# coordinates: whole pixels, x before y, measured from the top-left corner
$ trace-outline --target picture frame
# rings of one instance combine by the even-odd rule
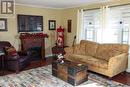
[[[7,19],[5,18],[0,18],[0,31],[7,31]]]
[[[56,20],[50,20],[48,21],[49,23],[49,30],[56,30]]]
[[[68,33],[71,33],[72,24],[72,20],[70,18],[68,21],[67,19],[67,23]]]

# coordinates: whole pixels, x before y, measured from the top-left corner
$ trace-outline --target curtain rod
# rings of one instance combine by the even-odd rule
[[[83,9],[83,11],[94,10],[99,9],[101,8],[92,8],[88,9]]]
[[[115,5],[113,5],[107,6],[110,7],[116,7],[121,6],[130,5],[130,3],[125,4]],[[83,11],[94,10],[99,9],[101,8],[92,8],[88,9],[83,9]]]
[[[130,3],[126,3],[128,4],[123,4],[117,5],[107,6],[110,7],[116,7],[121,6],[130,5]]]

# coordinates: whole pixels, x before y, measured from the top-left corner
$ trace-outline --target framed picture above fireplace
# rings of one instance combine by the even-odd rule
[[[17,15],[18,23],[18,32],[39,32],[43,31],[43,16],[29,15],[19,15],[21,14]]]

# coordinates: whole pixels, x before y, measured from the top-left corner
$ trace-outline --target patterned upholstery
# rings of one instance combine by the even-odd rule
[[[17,56],[18,55],[16,49],[12,46],[10,47],[5,47],[6,54],[11,57],[12,56]]]
[[[84,45],[75,45],[74,48],[74,54],[85,55],[85,49]]]
[[[82,40],[80,43],[80,44],[75,45],[74,47],[70,47],[66,48],[65,49],[66,54],[64,56],[67,60],[74,61],[74,62],[86,64],[88,67],[88,69],[96,72],[107,76],[112,77],[126,70],[127,68],[128,56],[128,52],[129,46],[125,44],[100,44],[95,42]]]
[[[85,55],[95,56],[97,47],[98,47],[98,43],[93,42],[91,41],[81,40],[80,44],[74,46],[74,54],[78,54]]]
[[[98,43],[90,41],[85,40],[81,40],[80,45],[83,45],[85,49],[85,53],[86,55],[95,56],[96,54],[96,50],[98,46]]]
[[[109,68],[108,67],[108,62],[104,60],[98,59],[91,56],[77,55],[72,55],[68,57],[70,58],[68,59],[74,60],[78,60],[78,61],[86,63],[88,65],[97,67],[105,69]]]
[[[122,46],[114,44],[102,44],[100,45],[99,45],[96,53],[96,57],[100,59],[105,59],[103,60],[109,61],[110,58],[114,56],[116,56],[122,53],[123,51],[117,49],[120,48],[120,49],[127,46]],[[124,49],[124,51],[125,51],[125,50]]]
[[[15,48],[9,43],[11,42],[5,41],[0,41],[0,50],[4,51],[5,53],[6,51],[6,56],[5,54],[6,59],[6,61],[5,59],[7,69],[11,70],[15,70],[17,74],[18,72],[20,72],[18,71],[24,68],[28,65],[29,65],[30,61],[30,53],[28,52],[16,52]]]

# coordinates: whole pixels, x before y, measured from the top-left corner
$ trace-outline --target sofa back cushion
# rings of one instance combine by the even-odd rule
[[[85,45],[78,44],[74,46],[74,54],[85,55]]]
[[[85,51],[85,55],[94,56],[96,55],[96,51],[99,44],[98,43],[86,40],[81,40],[80,44],[83,48],[84,46]]]
[[[105,59],[103,60],[109,61],[110,58],[118,55],[122,53],[128,53],[128,47],[129,49],[128,45],[120,44],[100,44],[98,47],[97,51],[96,52],[96,57],[100,59]]]

